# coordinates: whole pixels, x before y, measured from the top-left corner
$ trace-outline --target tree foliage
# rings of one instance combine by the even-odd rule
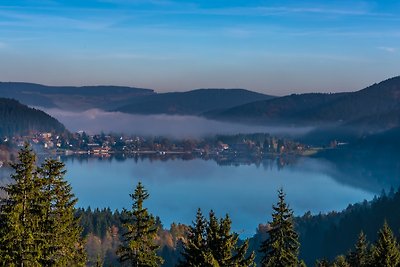
[[[41,167],[36,167],[36,156],[27,144],[19,153],[19,162],[12,166],[15,172],[12,176],[14,182],[2,188],[7,196],[1,200],[0,211],[1,220],[0,237],[1,244],[0,251],[0,265],[11,266],[41,266],[66,265],[85,266],[85,256],[80,238],[81,232],[79,221],[74,215],[74,206],[77,201],[71,191],[71,187],[64,179],[64,166],[61,162],[54,160],[46,160]]]
[[[221,266],[233,266],[237,267],[246,266],[254,266],[254,251],[247,256],[248,244],[247,239],[242,245],[238,245],[238,235],[235,233],[231,233],[231,221],[228,215],[224,218],[218,219],[212,210],[209,214],[209,220],[207,221],[203,216],[200,209],[198,209],[194,225],[189,228],[189,233],[187,242],[184,245],[184,250],[182,254],[183,258],[179,266],[190,266],[194,267],[207,266],[212,267]]]
[[[151,266],[159,266],[163,263],[163,259],[156,254],[159,246],[155,244],[155,240],[158,228],[154,218],[143,205],[144,202],[149,196],[143,185],[139,182],[133,194],[130,195],[133,201],[132,210],[126,212],[128,216],[124,223],[124,227],[126,228],[126,232],[123,234],[124,242],[119,248],[117,252],[121,263],[131,266],[140,267]]]
[[[400,262],[400,255],[399,246],[395,237],[394,236],[392,231],[388,225],[386,221],[383,226],[378,233],[378,238],[374,245],[372,249],[372,266],[381,266],[383,267],[388,266],[399,266]]]
[[[263,255],[261,262],[263,266],[297,266],[299,263],[298,257],[300,245],[298,239],[298,235],[294,229],[293,218],[293,212],[285,202],[285,195],[282,188],[278,192],[278,197],[279,199],[277,204],[273,206],[272,222],[269,225],[270,228],[268,232],[269,236],[261,245],[260,251]]]
[[[355,247],[354,251],[352,251],[348,254],[347,259],[348,263],[352,266],[356,266],[360,267],[369,266],[371,258],[369,244],[363,231],[361,231],[356,244]]]
[[[62,133],[66,131],[64,126],[54,118],[44,112],[27,106],[22,104],[17,101],[12,99],[0,98],[0,136],[6,136],[23,135],[27,134],[31,132],[53,132]]]

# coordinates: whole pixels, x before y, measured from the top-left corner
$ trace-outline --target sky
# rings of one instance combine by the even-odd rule
[[[350,0],[334,1],[316,0],[310,1],[288,0],[197,0],[189,1],[167,0],[38,0],[23,1],[15,0],[1,0],[0,5],[0,81],[23,81],[54,85],[122,85],[154,89],[158,92],[173,91],[184,91],[197,88],[244,88],[274,95],[283,95],[292,93],[352,91],[361,89],[371,84],[400,74],[400,1],[390,0],[362,1]]]

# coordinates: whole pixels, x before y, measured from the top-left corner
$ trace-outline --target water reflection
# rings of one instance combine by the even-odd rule
[[[64,158],[68,172],[67,177],[79,199],[78,205],[82,207],[108,207],[114,208],[130,207],[129,194],[140,179],[149,191],[151,196],[147,204],[148,208],[155,214],[161,217],[163,223],[167,226],[174,221],[189,224],[194,218],[196,210],[199,206],[206,212],[213,208],[219,216],[229,213],[233,220],[233,229],[244,236],[248,236],[253,234],[258,223],[263,223],[270,219],[271,209],[272,204],[276,202],[276,192],[278,188],[283,187],[288,196],[288,202],[298,216],[309,210],[315,213],[343,209],[350,203],[357,202],[374,197],[372,192],[337,182],[330,174],[335,171],[333,166],[316,159],[302,158],[284,168],[280,167],[276,160],[266,160],[259,164],[233,166],[229,165],[218,165],[216,161],[199,159],[187,160],[177,157],[166,160],[155,160],[145,157],[135,157],[124,160],[120,158]]]
[[[61,155],[57,158],[63,161],[72,160],[70,161],[88,162],[89,160],[108,161],[112,162],[113,160],[118,161],[132,160],[136,163],[146,160],[151,162],[156,161],[173,161],[177,160],[186,161],[197,159],[201,159],[206,161],[211,160],[216,162],[220,166],[229,166],[254,165],[258,167],[262,166],[266,169],[271,169],[275,167],[279,170],[287,166],[295,164],[301,157],[295,154],[269,155],[265,155],[262,157],[247,155],[235,157],[227,157],[223,155],[209,154],[205,154],[200,156],[192,153],[170,153],[165,154],[155,153],[139,153],[131,154],[116,153],[114,154],[105,154],[101,155],[83,154]]]

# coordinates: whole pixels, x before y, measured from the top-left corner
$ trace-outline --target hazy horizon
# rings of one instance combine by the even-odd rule
[[[203,89],[227,89],[225,90],[234,89],[242,89],[254,92],[256,92],[272,96],[280,97],[285,96],[292,94],[315,93],[336,93],[353,92],[361,90],[376,83],[379,83],[385,80],[400,76],[400,73],[399,75],[388,77],[378,81],[375,81],[362,87],[349,90],[326,91],[322,90],[314,89],[316,90],[305,91],[299,92],[295,90],[291,91],[288,89],[287,91],[278,93],[276,94],[265,91],[252,89],[253,88],[233,87],[202,87],[188,88],[184,88],[180,90],[171,89],[170,91],[164,90],[158,90],[154,88],[134,86],[134,85],[107,84],[95,84],[97,83],[89,84],[79,84],[75,85],[67,84],[49,84],[37,82],[25,81],[0,81],[5,83],[9,82],[14,83],[28,83],[37,84],[50,87],[85,87],[108,86],[126,87],[135,88],[152,90],[156,93],[164,93],[185,92]]]
[[[0,20],[0,81],[23,81],[58,86],[67,85],[76,86],[105,84],[149,88],[158,92],[191,90],[197,88],[241,88],[279,96],[293,93],[355,91],[377,82],[397,75],[400,68],[400,34],[396,26],[400,3],[383,1],[296,1],[292,0],[276,1],[223,1],[195,0],[183,3],[175,0],[129,1],[123,0],[55,1],[12,1],[6,0],[1,3]]]

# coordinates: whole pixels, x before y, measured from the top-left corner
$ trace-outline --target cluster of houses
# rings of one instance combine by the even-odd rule
[[[51,152],[64,153],[68,155],[73,154],[86,154],[107,157],[114,153],[122,153],[127,155],[134,154],[156,154],[162,156],[173,154],[190,154],[196,157],[214,157],[222,159],[245,158],[249,159],[256,158],[262,158],[267,154],[300,153],[308,147],[290,140],[279,139],[265,134],[256,138],[255,136],[246,136],[238,138],[234,136],[216,137],[202,140],[198,139],[190,139],[180,140],[170,139],[163,137],[156,138],[152,137],[109,135],[102,134],[94,135],[89,135],[82,131],[72,134],[59,135],[49,132],[39,133],[23,137],[14,137],[10,140],[6,137],[3,142],[11,142],[19,147],[24,145],[27,139],[34,145],[45,151]]]

